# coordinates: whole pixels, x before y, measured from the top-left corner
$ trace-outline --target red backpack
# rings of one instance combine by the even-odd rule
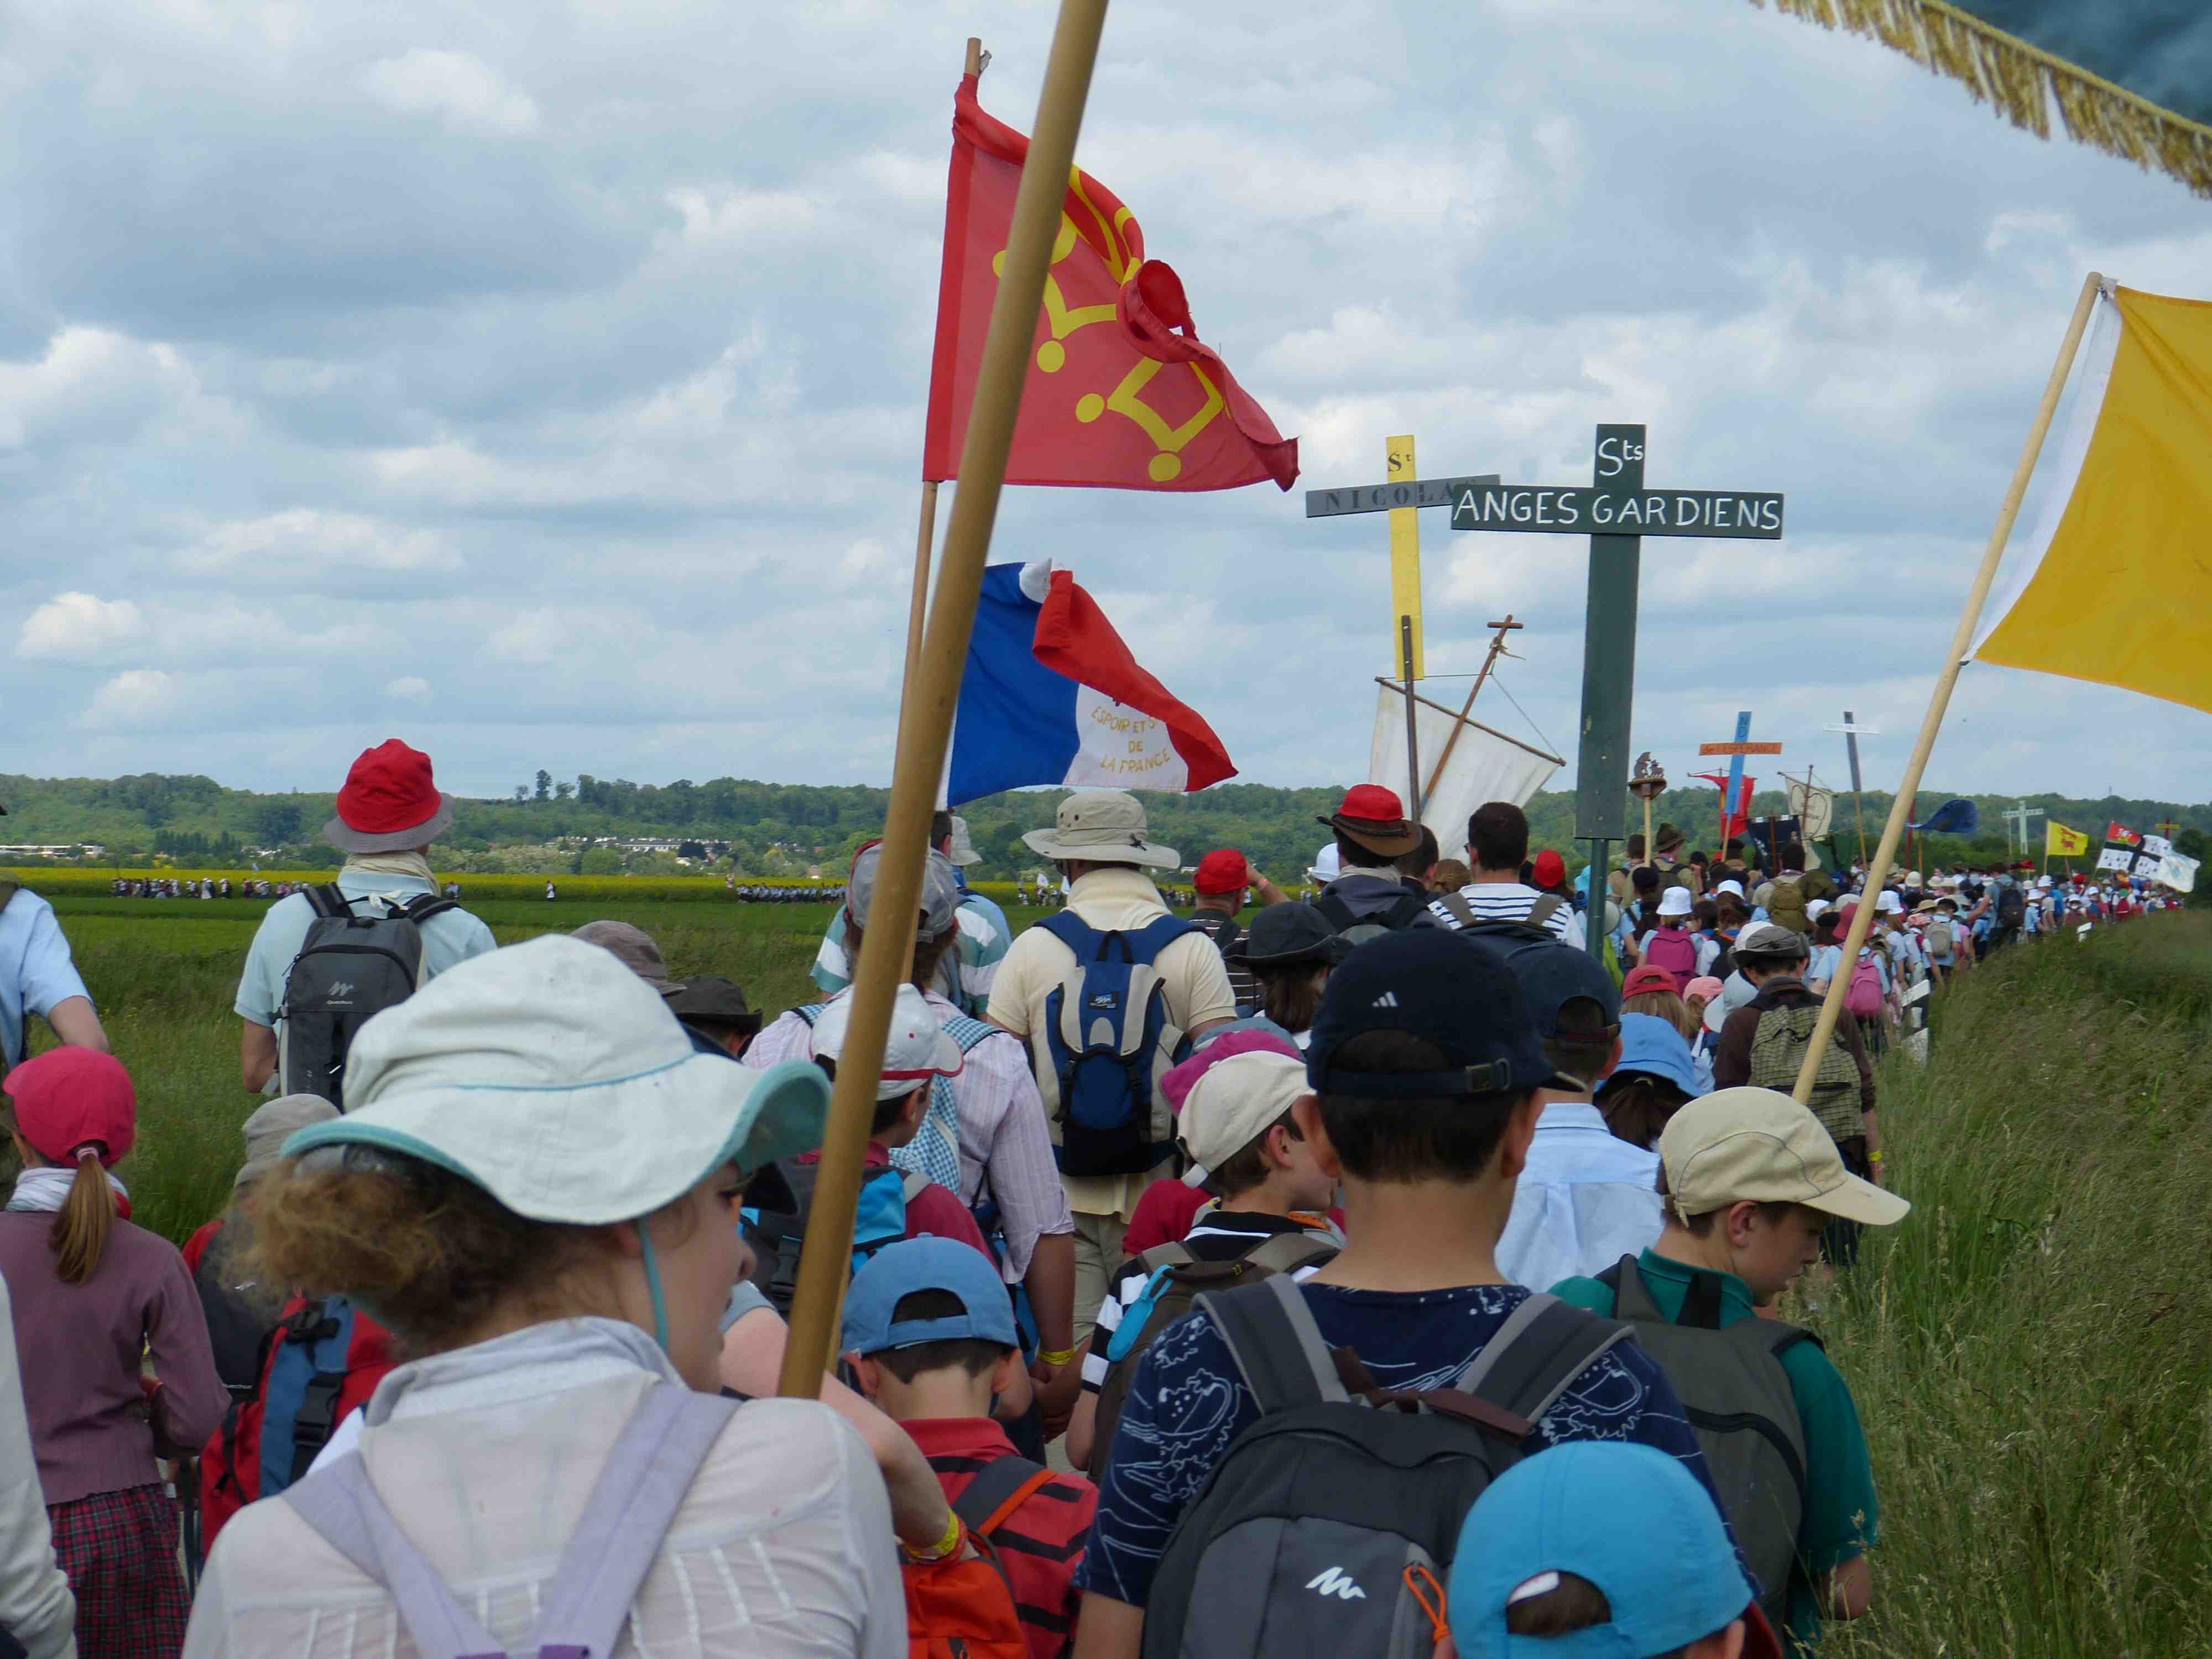
[[[389,1332],[341,1296],[313,1299],[297,1295],[285,1304],[280,1322],[267,1339],[254,1394],[232,1410],[200,1455],[203,1548],[211,1550],[219,1528],[246,1504],[279,1493],[303,1477],[343,1417],[368,1400],[378,1382],[396,1365]]]
[[[1845,1009],[1856,1018],[1873,1018],[1882,1013],[1883,992],[1879,966],[1871,953],[1863,951],[1853,969],[1844,1000]]]
[[[978,1473],[952,1503],[978,1553],[978,1559],[932,1563],[901,1563],[908,1614],[909,1659],[1029,1659],[1029,1650],[1011,1585],[989,1538],[1037,1489],[1055,1479],[1052,1470],[1016,1455],[995,1459]]]
[[[1662,926],[1655,928],[1643,941],[1643,965],[1659,967],[1673,975],[1679,993],[1696,974],[1697,948],[1695,936],[1685,928],[1673,928]]]

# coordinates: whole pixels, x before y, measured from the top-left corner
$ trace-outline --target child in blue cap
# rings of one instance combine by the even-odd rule
[[[1626,1442],[1581,1442],[1556,1446],[1510,1468],[1482,1493],[1463,1522],[1449,1582],[1449,1632],[1438,1643],[1437,1659],[1780,1659],[1777,1638],[1747,1590],[1735,1551],[1707,1491],[1675,1458],[1647,1445]]]

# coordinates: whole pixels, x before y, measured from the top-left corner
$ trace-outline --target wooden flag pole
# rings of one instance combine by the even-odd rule
[[[1832,980],[1793,1091],[1800,1104],[1809,1103],[1814,1080],[1841,1016],[1852,972],[1875,920],[1875,902],[1911,812],[1920,783],[2014,525],[2104,278],[2093,271],[2085,280],[2062,345],[1930,697],[1920,732],[1861,888],[1862,895],[1843,946],[1840,968]]]
[[[778,1389],[783,1396],[816,1398],[836,1346],[836,1312],[847,1273],[868,1134],[901,963],[912,940],[930,824],[1050,260],[1109,0],[1061,0],[969,415],[957,491],[899,744],[872,911],[880,923],[866,930],[854,975],[853,1010],[833,1097]]]
[[[1507,632],[1522,629],[1524,626],[1515,620],[1510,611],[1505,620],[1486,624],[1497,631],[1482,666],[1475,677],[1460,714],[1449,734],[1423,793],[1424,799],[1433,794],[1483,684],[1500,655],[1504,654]]]
[[[927,480],[922,483],[917,543],[913,574],[901,703],[902,726],[913,702],[915,675],[921,658],[927,600],[939,486],[939,481]],[[964,74],[979,76],[987,60],[980,37],[969,37],[966,42]]]

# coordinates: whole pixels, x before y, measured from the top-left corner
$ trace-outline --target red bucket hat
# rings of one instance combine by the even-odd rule
[[[1565,867],[1563,855],[1554,849],[1547,848],[1539,852],[1534,858],[1532,872],[1535,885],[1540,889],[1550,889],[1563,886],[1566,881]]]
[[[1337,814],[1316,819],[1371,853],[1384,858],[1395,858],[1413,850],[1420,842],[1420,828],[1407,819],[1401,799],[1392,789],[1364,783],[1348,789]]]
[[[26,1141],[46,1160],[63,1166],[73,1164],[80,1147],[96,1146],[103,1166],[111,1166],[129,1153],[135,1139],[135,1091],[125,1066],[109,1053],[67,1045],[52,1049],[12,1068],[1,1084],[14,1103],[16,1128]]]
[[[324,828],[324,837],[334,847],[346,853],[374,853],[412,849],[434,841],[453,821],[453,797],[435,788],[429,757],[394,738],[364,751],[356,760],[337,799],[337,815]]]
[[[1219,848],[1205,854],[1196,867],[1193,879],[1194,889],[1200,894],[1212,895],[1241,890],[1249,881],[1249,870],[1243,854],[1235,849]]]

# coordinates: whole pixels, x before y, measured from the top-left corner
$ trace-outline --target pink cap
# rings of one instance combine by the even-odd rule
[[[1722,996],[1724,988],[1723,981],[1716,976],[1705,975],[1692,979],[1683,991],[1685,997],[1701,997],[1709,1002]]]
[[[17,1130],[33,1149],[52,1164],[73,1164],[81,1147],[96,1147],[102,1165],[112,1166],[128,1153],[135,1139],[135,1091],[125,1067],[110,1054],[88,1048],[65,1046],[52,1049],[11,1069],[0,1085],[13,1102]]]

